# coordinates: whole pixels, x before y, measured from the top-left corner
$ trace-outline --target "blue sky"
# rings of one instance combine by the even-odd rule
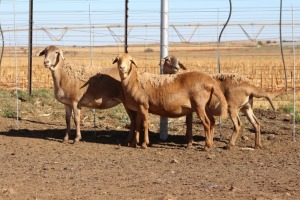
[[[116,0],[34,0],[34,28],[72,27],[94,25],[101,26],[124,25],[124,1]],[[224,24],[227,18],[229,9],[229,1],[225,0],[169,0],[169,24]],[[123,40],[124,28],[112,28],[111,30],[105,29],[88,29],[68,30],[64,35],[60,41],[53,41],[45,31],[33,31],[34,39],[33,40],[35,45],[42,45],[51,43],[59,45],[89,45],[90,40],[90,36],[92,36],[93,45],[98,45],[115,44]],[[230,22],[232,24],[268,23],[273,24],[279,22],[279,11],[280,1],[270,0],[232,0],[232,16]],[[3,30],[8,30],[28,28],[28,15],[29,5],[28,0],[2,0],[0,6],[0,20]],[[160,0],[129,0],[129,25],[160,25]],[[159,28],[133,28],[129,34],[129,43],[155,43],[159,42]],[[216,41],[221,27],[213,26],[204,26],[197,28],[191,40],[195,42],[208,41]],[[300,0],[283,0],[283,22],[292,23],[292,6],[293,8],[294,22],[300,21]],[[27,45],[28,36],[26,31],[19,32],[5,32],[5,39],[7,44],[11,44],[16,43],[20,45]],[[225,31],[221,40],[247,40],[247,38],[239,26],[229,26]],[[265,26],[257,40],[278,40],[278,26]],[[189,39],[195,27],[185,27],[177,26],[177,30],[185,39]],[[259,25],[245,25],[243,27],[252,38],[263,27]],[[174,28],[169,28],[169,38],[170,42],[174,42],[181,41]],[[291,40],[291,26],[283,26],[283,35],[286,40]],[[61,30],[48,30],[49,34],[59,37],[64,32]],[[300,39],[299,25],[294,28],[295,39]],[[112,34],[119,36],[114,38]],[[118,37],[120,41],[116,41]]]

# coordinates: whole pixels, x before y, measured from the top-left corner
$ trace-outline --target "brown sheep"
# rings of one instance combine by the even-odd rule
[[[227,114],[227,103],[223,94],[215,80],[208,74],[200,72],[193,72],[176,75],[159,75],[148,73],[139,74],[133,65],[137,66],[131,56],[127,54],[116,56],[112,63],[117,63],[125,98],[125,104],[130,109],[137,112],[135,132],[135,138],[132,144],[134,147],[139,141],[139,134],[140,126],[143,125],[144,131],[144,141],[142,144],[142,148],[146,148],[149,143],[148,130],[148,112],[166,117],[181,117],[196,112],[203,123],[206,138],[204,150],[206,150],[213,145],[213,135],[210,129],[214,124],[214,119],[212,115],[206,113],[205,109],[214,94],[221,101],[221,114],[224,118]]]
[[[228,149],[234,146],[241,129],[241,122],[238,114],[239,110],[243,112],[247,117],[250,122],[253,126],[255,130],[255,148],[262,148],[261,139],[260,124],[257,118],[254,114],[252,108],[253,102],[253,98],[266,98],[269,102],[274,111],[275,109],[271,99],[271,94],[264,91],[253,85],[250,80],[245,77],[240,76],[235,74],[218,74],[212,76],[218,83],[220,87],[224,94],[228,104],[228,109],[229,115],[234,125],[234,131],[232,135],[229,143],[227,146]],[[179,61],[175,56],[170,56],[165,58],[163,65],[163,70],[167,72],[171,72],[174,68],[178,70],[172,72],[179,73],[179,68],[186,69]],[[214,116],[219,116],[219,112],[217,107],[218,101],[214,97],[210,103],[209,108],[207,112],[213,113]],[[192,117],[191,115],[186,118],[187,127],[192,126]],[[192,139],[192,132],[190,128],[187,128],[186,137]]]
[[[180,68],[184,70],[188,70],[187,69],[176,57],[172,56],[168,56],[166,57],[161,61],[164,63],[160,63],[160,65],[163,64],[163,74],[177,74],[179,72]]]
[[[74,140],[74,143],[81,141],[80,122],[80,113],[81,107],[85,107],[99,109],[106,109],[115,106],[124,101],[124,97],[121,84],[119,80],[118,70],[114,68],[102,70],[100,74],[99,70],[92,67],[78,66],[69,64],[65,59],[62,50],[61,50],[55,46],[49,46],[36,54],[39,56],[45,56],[44,61],[44,66],[50,70],[53,77],[55,98],[65,105],[66,119],[66,133],[63,141],[68,143],[70,131],[70,123],[72,112],[74,113],[74,120],[76,127],[76,136]],[[129,116],[131,120],[133,115],[126,107],[126,110]]]

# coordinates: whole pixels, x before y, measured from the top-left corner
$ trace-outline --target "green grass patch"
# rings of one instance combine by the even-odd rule
[[[287,105],[283,105],[279,106],[279,109],[287,113],[292,113],[293,111],[293,105],[291,104],[285,104]]]
[[[52,89],[51,90],[49,89],[39,89],[41,90],[36,90],[32,91],[32,96],[34,97],[47,98],[45,99],[49,98],[53,99],[54,97],[54,93]]]
[[[1,113],[1,116],[7,118],[17,118],[17,114],[16,109],[15,110],[12,106],[8,106],[4,108]]]
[[[292,114],[294,110],[294,108],[293,104],[285,104],[287,105],[283,105],[279,106],[279,109],[287,113]],[[298,111],[296,111],[295,114],[295,121],[297,124],[300,123],[300,112]]]
[[[0,89],[0,116],[7,118],[16,118],[17,114],[17,101],[19,109],[21,115],[22,112],[22,116],[30,115],[34,115],[38,109],[41,113],[43,109],[47,109],[47,112],[51,112],[49,111],[49,107],[56,108],[62,108],[63,110],[63,105],[55,100],[54,94],[52,89],[47,89],[33,90],[31,96],[29,96],[27,91],[23,90],[10,90]],[[54,112],[53,109],[50,111]]]

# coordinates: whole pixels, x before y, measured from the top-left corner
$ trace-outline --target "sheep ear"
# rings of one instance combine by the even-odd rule
[[[130,60],[132,64],[133,64],[137,67],[136,63],[135,63],[134,59],[132,59]]]
[[[45,50],[47,49],[44,49],[40,51],[38,52],[37,52],[36,56],[41,56],[45,55]]]
[[[164,65],[165,61],[166,61],[165,58],[163,59],[161,59],[159,65],[159,66]]]
[[[182,63],[178,61],[178,65],[179,65],[181,69],[186,70],[188,69],[182,64]]]
[[[165,61],[169,61],[170,63],[171,59],[170,61],[170,56],[166,56],[164,59]]]
[[[63,59],[65,59],[64,56],[63,51],[61,50],[59,50],[59,53]]]
[[[116,64],[114,63],[118,62],[119,58],[118,56],[116,57],[112,60],[112,64]]]
[[[161,65],[159,66],[164,65],[165,62],[168,61],[170,62],[170,58],[171,57],[167,56],[166,57],[161,59],[159,65]]]

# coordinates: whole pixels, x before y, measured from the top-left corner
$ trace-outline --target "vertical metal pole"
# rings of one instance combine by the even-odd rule
[[[1,72],[1,66],[3,57],[4,49],[4,38],[3,31],[0,23],[0,30],[2,41],[2,46],[0,60],[0,74]],[[1,80],[1,75],[0,77],[0,82]]]
[[[285,88],[287,92],[287,78],[286,67],[284,54],[283,50],[282,39],[282,0],[280,2],[280,12],[279,27],[280,46],[282,61],[284,69],[285,81]]]
[[[160,58],[161,60],[168,56],[168,12],[168,0],[161,0],[161,23],[160,30],[161,28],[160,39]],[[165,140],[168,138],[168,118],[164,117],[161,117],[160,120],[160,139]],[[163,66],[161,64],[160,68],[160,72],[162,75],[163,71],[162,68]]]
[[[292,79],[293,85],[293,131],[292,138],[293,136],[293,141],[296,142],[296,124],[296,120],[295,122],[296,116],[296,88],[295,81],[296,71],[295,67],[296,63],[295,54],[295,50],[294,33],[294,8],[292,4],[292,36],[293,56],[293,81]]]
[[[2,78],[1,73],[2,70],[1,69],[3,56],[4,50],[4,38],[3,31],[1,26],[1,22],[0,25],[0,30],[2,41],[2,45],[0,59],[0,83],[1,81],[1,76]]]
[[[92,32],[91,17],[91,8],[89,3],[89,17],[90,31],[90,66],[93,66],[93,56],[92,41]]]
[[[14,22],[14,49],[15,65],[15,75],[16,91],[16,121],[17,129],[19,129],[19,109],[18,92],[18,70],[17,53],[17,48],[16,31],[16,20],[15,3],[13,3]]]
[[[90,66],[93,66],[93,55],[92,40],[92,35],[93,37],[92,32],[91,17],[91,7],[89,2],[89,17],[90,33]],[[96,125],[96,110],[94,109],[92,109],[93,113],[94,121],[94,128],[98,127]],[[94,129],[94,133],[96,136],[96,133]]]
[[[231,0],[229,0],[230,8],[229,14],[228,18],[221,31],[218,39],[218,47],[217,51],[218,50],[217,54],[218,54],[217,58],[218,72],[219,73],[221,73],[220,58],[219,47],[221,40],[222,34],[226,27],[231,17],[232,9],[232,5]],[[222,125],[221,117],[219,117],[220,131],[220,141],[222,141],[222,128],[221,123]],[[219,12],[218,13],[219,15]]]
[[[124,52],[127,53],[128,53],[128,6],[129,0],[125,0],[125,26],[124,41]]]
[[[218,73],[220,73],[220,49],[219,51],[220,47],[219,49],[220,45],[220,42],[218,38],[219,36],[219,10],[218,8],[217,23],[217,65]]]
[[[31,97],[32,91],[32,35],[33,17],[33,0],[30,0],[29,3],[29,32],[28,49],[28,95],[30,95]]]
[[[218,38],[217,47],[217,63],[218,67],[217,65],[218,73],[222,72],[221,71],[220,64],[220,42]],[[220,141],[222,141],[222,121],[220,116],[219,119],[219,125],[220,137]],[[217,39],[219,36],[219,10],[218,8],[217,23]]]

